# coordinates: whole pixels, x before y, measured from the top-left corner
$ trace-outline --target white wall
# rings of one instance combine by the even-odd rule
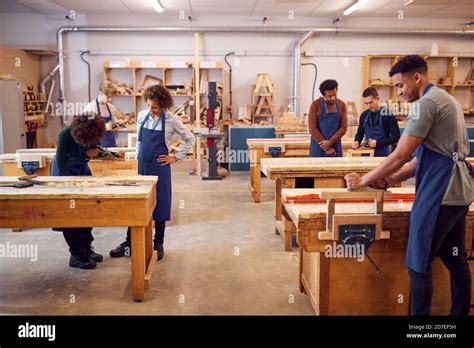
[[[438,42],[440,53],[459,54],[474,54],[473,40],[463,37],[355,35],[323,35],[311,38],[303,47],[305,54],[301,62],[313,62],[319,67],[315,97],[319,95],[317,88],[323,79],[334,78],[339,81],[341,99],[355,101],[360,111],[361,75],[361,57],[370,53],[428,53],[432,42]],[[170,60],[189,61],[193,60],[193,30],[188,33],[75,33],[66,35],[66,92],[68,100],[74,102],[87,102],[87,67],[80,59],[80,51],[90,50],[92,55],[85,57],[91,62],[93,96],[103,78],[102,63],[104,59],[142,59],[161,58]],[[233,66],[233,113],[236,118],[238,107],[250,103],[250,85],[255,82],[256,74],[260,72],[268,72],[277,89],[275,99],[277,110],[281,111],[290,103],[292,67],[292,48],[299,35],[263,33],[256,34],[234,33],[209,33],[202,36],[200,47],[205,60],[223,60],[223,56],[230,51],[236,51],[239,55],[239,66]],[[111,26],[182,26],[183,22],[167,17],[158,19],[154,16],[79,16],[75,22],[66,21],[62,15],[16,14],[0,14],[0,44],[23,48],[56,48],[56,30],[62,26],[80,25]],[[244,18],[200,17],[193,25],[227,26],[232,25],[259,26],[261,18]],[[301,89],[301,114],[306,113],[311,102],[311,94],[314,72],[312,67],[306,65],[302,68]],[[352,27],[400,27],[401,21],[388,18],[376,19],[350,18],[341,25]],[[460,20],[438,20],[434,23],[427,19],[404,19],[404,27],[446,27],[459,29]],[[298,19],[293,25],[331,26],[331,19]],[[53,58],[43,62],[44,74],[56,64]],[[288,25],[288,20],[283,18],[271,18],[273,25]]]

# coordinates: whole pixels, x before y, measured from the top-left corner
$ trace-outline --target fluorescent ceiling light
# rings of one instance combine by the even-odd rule
[[[404,2],[404,6],[406,6],[414,2],[414,0],[408,0],[405,4]]]
[[[152,0],[153,6],[156,12],[161,13],[165,10],[164,9],[162,5],[161,5],[159,0]]]
[[[358,0],[358,1],[346,9],[343,13],[346,16],[350,14],[356,10],[364,4],[368,2],[368,0]]]

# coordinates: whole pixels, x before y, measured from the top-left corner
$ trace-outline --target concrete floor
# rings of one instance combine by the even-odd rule
[[[264,191],[261,204],[253,203],[248,188],[249,176],[245,173],[233,174],[221,181],[202,181],[200,177],[190,175],[184,170],[173,174],[173,219],[167,226],[165,240],[165,258],[159,262],[152,281],[151,290],[146,293],[146,302],[134,303],[131,297],[130,258],[112,259],[108,256],[109,250],[123,241],[126,228],[97,228],[93,229],[95,250],[104,255],[104,261],[94,270],[81,270],[68,267],[69,254],[62,234],[48,229],[37,229],[14,233],[9,230],[0,230],[0,244],[36,244],[38,248],[38,262],[32,262],[28,259],[5,258],[0,262],[0,314],[67,315],[252,315],[314,315],[308,297],[298,292],[298,257],[297,248],[292,252],[284,252],[282,237],[274,234],[274,182],[266,179],[262,181]]]

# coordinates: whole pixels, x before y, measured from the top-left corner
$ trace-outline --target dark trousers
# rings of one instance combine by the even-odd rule
[[[166,221],[155,221],[155,227],[154,244],[155,246],[159,244],[163,244],[164,242],[164,236]],[[129,245],[131,245],[131,229],[132,228],[128,227],[126,240]]]
[[[467,254],[465,245],[466,225],[466,216],[469,210],[469,206],[441,206],[438,215],[434,232],[430,255],[430,261],[427,272],[423,273],[419,273],[409,269],[411,292],[411,315],[430,315],[433,289],[431,265],[434,256],[439,256],[444,264],[450,272],[451,282],[451,298],[452,302],[451,315],[469,315],[471,299],[471,275],[467,258]]]
[[[92,233],[92,228],[64,228],[62,229],[64,237],[69,247],[70,252],[75,256],[83,256],[86,252],[86,251],[91,245],[94,239]]]

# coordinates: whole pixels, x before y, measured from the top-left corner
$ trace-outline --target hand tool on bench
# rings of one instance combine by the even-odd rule
[[[27,182],[17,182],[19,183],[6,184],[2,184],[1,183],[0,188],[5,187],[10,187],[22,189],[23,188],[32,187],[33,185],[33,183]]]
[[[115,160],[125,160],[116,152],[110,151],[100,145],[98,145],[95,147],[99,150],[100,154],[98,158],[102,159]]]
[[[48,183],[47,182],[33,179],[37,177],[36,175],[26,175],[28,176],[24,176],[18,177],[18,180],[25,182],[30,183],[33,185],[46,185],[47,187]]]
[[[138,186],[140,185],[136,182],[121,182],[123,183],[117,182],[108,182],[110,183],[105,183],[105,185],[110,186]]]

